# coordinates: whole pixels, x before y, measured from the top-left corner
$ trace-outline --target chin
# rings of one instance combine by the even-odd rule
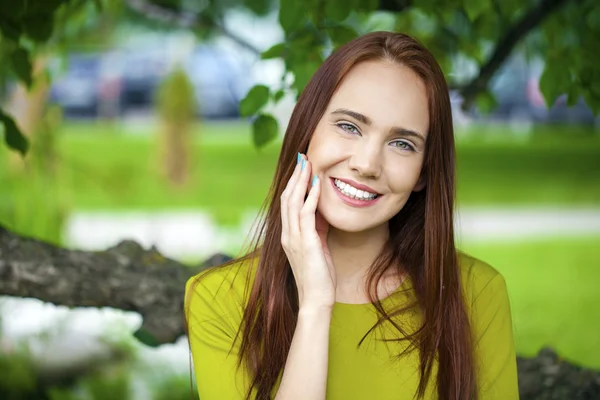
[[[388,221],[379,221],[379,220],[367,215],[350,215],[353,213],[341,212],[335,210],[331,210],[326,207],[319,207],[319,211],[323,217],[331,227],[337,230],[350,233],[358,233],[371,230]]]

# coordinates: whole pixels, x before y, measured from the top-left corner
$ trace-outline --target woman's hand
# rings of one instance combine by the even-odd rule
[[[321,189],[321,183],[317,176],[312,174],[312,168],[310,162],[304,156],[299,154],[296,167],[281,197],[282,236],[280,241],[290,263],[298,290],[299,302],[300,309],[328,307],[333,307],[335,302],[336,282],[335,271],[327,245],[328,222],[316,211]],[[309,193],[305,201],[304,199],[308,189]]]

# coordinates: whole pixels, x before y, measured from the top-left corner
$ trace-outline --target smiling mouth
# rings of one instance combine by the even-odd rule
[[[334,179],[332,178],[335,188],[341,193],[349,198],[361,201],[367,202],[372,201],[376,199],[382,195],[365,191],[356,188],[338,179]]]

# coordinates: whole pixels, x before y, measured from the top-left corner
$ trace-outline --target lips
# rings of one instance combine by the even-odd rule
[[[346,194],[336,186],[336,179],[330,178],[329,180],[335,194],[340,199],[346,204],[352,207],[357,208],[362,208],[371,207],[378,203],[381,199],[383,195],[378,195],[373,198],[357,198],[354,196],[350,196]],[[359,191],[364,192],[361,188]],[[363,188],[367,185],[362,185]],[[348,183],[345,180],[344,183]],[[349,182],[348,185],[352,185]]]
[[[374,189],[366,185],[364,185],[349,179],[339,178],[335,178],[335,177],[331,179],[337,179],[356,188],[357,189],[369,192],[375,194],[380,195],[382,194],[378,192]]]

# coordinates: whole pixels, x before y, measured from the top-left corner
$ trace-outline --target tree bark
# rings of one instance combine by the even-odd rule
[[[566,4],[570,0],[543,0],[533,6],[516,21],[504,31],[495,44],[493,49],[488,59],[481,67],[477,76],[463,86],[458,88],[463,98],[462,106],[463,110],[468,111],[472,106],[477,96],[488,86],[490,81],[496,72],[508,58],[512,53],[515,46],[535,28],[539,26],[546,18]]]
[[[146,338],[149,333],[156,344],[171,343],[186,333],[183,311],[185,284],[188,278],[210,264],[215,264],[226,260],[225,256],[214,257],[202,266],[190,267],[164,257],[154,248],[146,250],[134,241],[124,241],[104,251],[83,251],[60,248],[33,238],[23,237],[8,230],[0,224],[0,295],[35,298],[58,305],[73,307],[109,307],[141,313],[143,319],[141,331]]]

